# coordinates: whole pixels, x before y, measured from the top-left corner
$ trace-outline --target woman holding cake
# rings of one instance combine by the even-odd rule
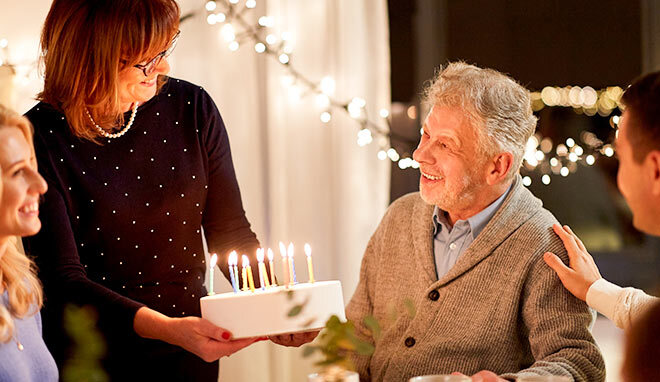
[[[39,198],[46,192],[47,187],[45,181],[37,172],[30,126],[26,119],[0,105],[0,300],[0,381],[56,381],[58,376],[56,365],[41,336],[41,319],[39,311],[43,302],[41,285],[37,278],[33,262],[18,250],[17,245],[18,236],[32,235],[39,231],[41,224],[38,215]]]
[[[244,213],[232,162],[227,132],[214,102],[202,88],[181,80],[164,77],[169,70],[167,59],[178,39],[179,9],[174,0],[54,0],[45,22],[41,40],[46,82],[39,103],[26,114],[35,127],[35,144],[41,172],[49,186],[41,209],[44,226],[40,234],[24,242],[27,252],[35,257],[42,273],[46,303],[44,310],[44,337],[58,363],[66,360],[69,343],[62,330],[62,308],[69,303],[94,306],[98,313],[98,325],[109,346],[103,365],[113,380],[147,379],[216,381],[218,373],[218,358],[234,353],[258,339],[231,340],[231,333],[200,318],[200,298],[207,293],[203,285],[206,267],[202,238],[204,233],[210,251],[223,256],[233,250],[254,255],[259,244]]]

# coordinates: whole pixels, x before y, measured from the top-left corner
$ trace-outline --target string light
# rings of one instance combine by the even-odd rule
[[[255,25],[245,20],[245,12],[256,7],[256,0],[247,0],[240,6],[240,0],[217,0],[206,2],[207,20],[210,25],[222,24],[221,35],[229,44],[229,50],[239,50],[240,42],[251,41],[256,52],[272,56],[284,67],[286,74],[282,78],[282,85],[287,87],[291,101],[299,101],[303,95],[315,95],[315,102],[320,111],[320,121],[327,124],[332,118],[330,108],[344,111],[359,124],[356,144],[364,146],[376,141],[381,148],[376,156],[381,160],[389,159],[398,163],[400,168],[418,168],[419,164],[406,154],[402,156],[389,144],[392,137],[413,147],[418,143],[391,131],[390,111],[384,108],[380,109],[378,115],[382,120],[378,122],[370,120],[366,107],[367,101],[355,96],[348,102],[342,102],[334,98],[335,82],[330,76],[323,77],[319,82],[312,81],[295,69],[291,62],[293,51],[293,35],[287,30],[278,35],[271,30],[275,24],[275,19],[267,15],[259,17]],[[610,157],[614,155],[614,149],[609,145],[605,145],[593,133],[583,132],[582,141],[585,147],[578,145],[576,139],[570,138],[554,147],[551,138],[536,135],[527,143],[523,159],[523,172],[541,171],[543,184],[551,184],[550,173],[564,176],[577,171],[577,163],[595,164],[597,158],[602,155]],[[624,90],[616,86],[596,90],[589,86],[581,87],[577,86],[557,87],[547,86],[540,91],[531,93],[533,111],[538,111],[546,107],[572,107],[575,112],[592,116],[596,114],[608,117],[617,107],[621,109],[619,100]],[[418,110],[414,104],[404,110],[409,119],[418,120]],[[619,116],[614,115],[609,121],[614,128],[618,123]],[[523,183],[527,186],[532,184],[531,177],[524,174]],[[223,12],[212,13],[221,5]],[[420,135],[424,134],[421,127]]]
[[[381,148],[377,157],[382,160],[389,158],[394,162],[402,161],[401,168],[418,168],[419,164],[412,159],[407,154],[402,157],[394,148],[389,147],[391,138],[396,138],[400,141],[416,145],[411,139],[391,132],[389,109],[381,108],[378,114],[382,120],[374,121],[370,119],[366,108],[367,102],[363,97],[352,97],[348,103],[335,99],[336,83],[332,77],[326,76],[317,82],[313,81],[306,77],[291,64],[293,49],[293,35],[288,30],[277,34],[271,29],[276,25],[274,17],[266,15],[260,16],[254,24],[247,21],[246,12],[256,7],[256,0],[246,0],[241,7],[239,0],[216,0],[205,3],[208,25],[220,25],[220,33],[223,39],[229,43],[228,47],[232,51],[238,50],[241,43],[249,42],[256,52],[272,56],[283,66],[286,73],[281,80],[283,86],[287,88],[290,100],[297,103],[303,95],[315,95],[315,102],[320,111],[319,118],[322,123],[328,123],[333,118],[330,109],[342,110],[358,123],[357,145],[365,146],[376,141]],[[406,111],[411,119],[417,119],[417,110],[414,106]]]

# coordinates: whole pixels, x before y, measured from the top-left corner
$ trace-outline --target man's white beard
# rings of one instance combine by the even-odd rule
[[[437,192],[433,195],[426,195],[422,192],[420,194],[425,202],[436,206],[442,210],[450,213],[467,209],[474,201],[476,192],[483,186],[483,182],[477,178],[477,171],[473,172],[475,173],[467,174],[463,177],[461,184],[456,187],[451,187],[454,189],[447,189],[446,184],[439,195]]]

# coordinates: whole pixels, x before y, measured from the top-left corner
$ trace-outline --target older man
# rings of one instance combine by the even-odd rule
[[[586,305],[566,292],[555,275],[543,262],[543,252],[552,250],[566,260],[566,251],[550,227],[557,221],[522,184],[518,172],[526,142],[535,129],[536,119],[531,112],[529,92],[502,73],[454,62],[439,73],[427,90],[425,100],[432,107],[424,123],[424,133],[413,158],[421,164],[420,192],[404,196],[391,205],[369,243],[363,258],[359,285],[347,308],[347,314],[363,335],[373,341],[376,350],[371,357],[355,356],[354,361],[362,380],[401,382],[417,375],[459,372],[473,375],[473,380],[488,381],[511,380],[522,375],[566,375],[577,381],[603,381],[605,365],[589,331],[593,316]],[[384,330],[374,339],[370,337],[363,319],[370,314],[381,322]],[[391,312],[406,301],[413,301],[415,315]]]
[[[660,72],[654,72],[638,78],[625,92],[621,100],[626,107],[618,132],[616,143],[619,161],[617,181],[619,189],[626,200],[633,214],[633,225],[638,229],[651,235],[660,236]],[[581,241],[568,226],[555,225],[554,229],[566,246],[570,259],[570,268],[565,265],[552,253],[545,254],[545,261],[556,271],[565,287],[572,293],[609,318],[620,328],[629,329],[632,323],[654,304],[660,303],[660,299],[646,294],[641,290],[633,288],[622,288],[602,278],[592,258]]]

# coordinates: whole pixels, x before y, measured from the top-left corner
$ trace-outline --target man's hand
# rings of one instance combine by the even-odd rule
[[[487,370],[483,370],[471,376],[472,382],[508,382],[508,381],[499,377],[494,373]],[[465,376],[464,374],[455,372],[451,375],[458,375]]]
[[[313,341],[319,333],[319,331],[308,331],[310,332],[293,333],[270,336],[269,339],[273,342],[280,345],[285,346],[294,347],[298,347],[306,343]]]
[[[570,267],[566,267],[562,261],[554,254],[550,252],[544,253],[544,260],[557,274],[566,289],[579,299],[586,301],[586,295],[589,288],[598,279],[602,278],[596,265],[592,257],[587,251],[583,243],[573,232],[567,225],[562,227],[558,224],[554,224],[553,229],[562,241],[568,253]]]

